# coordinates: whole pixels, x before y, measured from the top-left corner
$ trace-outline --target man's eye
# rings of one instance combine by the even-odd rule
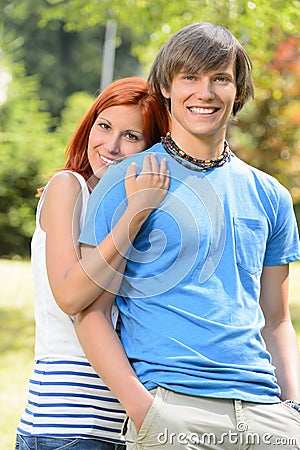
[[[195,77],[191,75],[187,75],[184,77],[186,80],[190,80],[191,81],[195,79]]]
[[[216,81],[221,82],[221,83],[228,82],[228,79],[224,76],[218,76],[217,78],[216,76]]]

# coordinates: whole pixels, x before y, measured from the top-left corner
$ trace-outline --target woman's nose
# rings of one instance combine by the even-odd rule
[[[116,136],[111,136],[106,142],[104,145],[105,148],[108,153],[113,155],[114,154],[118,154],[120,151],[120,142],[118,137]]]

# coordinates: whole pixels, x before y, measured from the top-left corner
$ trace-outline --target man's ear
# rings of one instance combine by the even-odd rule
[[[161,92],[164,97],[164,98],[169,99],[170,99],[170,93],[165,88],[161,86],[160,88]]]

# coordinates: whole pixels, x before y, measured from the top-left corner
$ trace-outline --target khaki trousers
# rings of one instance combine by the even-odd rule
[[[262,404],[233,400],[198,397],[180,394],[159,387],[153,391],[154,401],[144,420],[138,435],[133,422],[127,417],[123,428],[128,450],[158,450],[208,449],[253,450],[293,450],[300,449],[300,413],[284,403]]]

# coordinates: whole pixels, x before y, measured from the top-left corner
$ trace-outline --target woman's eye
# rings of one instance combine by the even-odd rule
[[[100,128],[102,128],[106,130],[110,129],[110,126],[106,123],[101,122],[98,124]]]
[[[131,133],[126,133],[125,136],[127,139],[134,140],[134,141],[138,140],[138,137],[135,135]]]

